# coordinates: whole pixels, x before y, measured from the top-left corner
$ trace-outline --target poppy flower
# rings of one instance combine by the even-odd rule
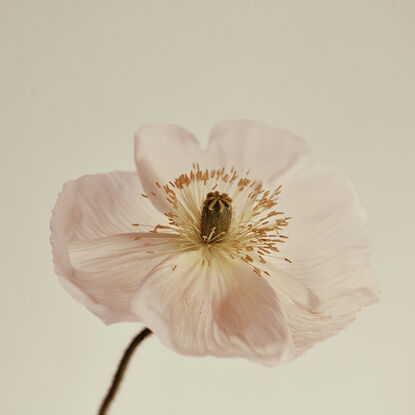
[[[314,163],[303,140],[287,132],[250,120],[221,121],[212,129],[207,149],[202,149],[194,136],[183,128],[171,125],[144,125],[135,134],[135,153],[136,171],[88,175],[65,183],[56,203],[51,220],[51,240],[55,271],[65,289],[77,300],[108,324],[120,322],[139,322],[151,329],[165,345],[182,354],[196,356],[241,357],[270,366],[296,358],[319,341],[333,335],[350,323],[361,308],[379,300],[379,287],[372,270],[367,238],[366,215],[350,182],[337,168]]]

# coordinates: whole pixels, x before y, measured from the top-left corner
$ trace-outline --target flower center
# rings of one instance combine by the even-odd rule
[[[231,225],[232,213],[232,200],[227,193],[221,193],[218,191],[213,192],[209,192],[203,204],[201,216],[201,225],[200,230],[202,239],[207,243],[219,242],[228,231]]]
[[[156,181],[153,191],[141,196],[151,199],[156,206],[167,206],[165,213],[169,224],[155,225],[150,232],[155,233],[164,232],[158,238],[142,236],[135,239],[147,239],[143,246],[149,247],[148,254],[180,253],[194,251],[198,252],[202,266],[209,266],[213,263],[217,264],[226,257],[233,261],[242,261],[250,267],[259,275],[268,274],[265,267],[268,258],[275,258],[292,262],[279,254],[279,245],[284,243],[288,237],[282,231],[288,224],[289,217],[285,217],[284,213],[276,209],[281,189],[280,185],[274,191],[264,190],[261,183],[248,177],[249,171],[244,176],[240,176],[233,167],[230,171],[224,169],[201,170],[198,164],[194,164],[191,171],[163,185]]]

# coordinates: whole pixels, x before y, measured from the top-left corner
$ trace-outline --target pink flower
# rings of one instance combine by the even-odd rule
[[[308,149],[303,140],[288,133],[252,120],[221,121],[212,130],[207,151],[202,150],[192,134],[180,127],[169,125],[145,125],[135,135],[135,157],[137,172],[116,172],[85,176],[65,184],[54,209],[51,221],[51,240],[55,270],[64,288],[77,300],[108,324],[124,321],[140,322],[151,329],[166,346],[186,355],[229,357],[242,357],[267,365],[274,365],[297,357],[317,342],[335,334],[353,320],[360,309],[379,300],[379,287],[372,270],[367,241],[366,216],[351,184],[337,168],[312,163]]]

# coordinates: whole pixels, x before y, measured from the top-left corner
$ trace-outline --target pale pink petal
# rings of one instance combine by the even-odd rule
[[[265,268],[269,274],[266,279],[275,290],[280,300],[284,300],[311,313],[316,312],[320,306],[320,301],[314,293],[301,282],[297,280],[294,276],[288,274],[273,263],[269,263]]]
[[[249,170],[252,177],[266,183],[276,178],[282,178],[286,175],[299,171],[310,163],[310,156],[308,147],[302,139],[286,131],[251,120],[231,120],[220,122],[214,126],[211,132],[208,149],[209,159],[215,167],[235,167],[240,175],[245,175]]]
[[[153,273],[143,284],[134,302],[134,311],[142,317],[142,321],[155,332],[164,344],[182,354],[202,356],[211,355],[222,357],[242,357],[268,365],[273,365],[291,358],[294,351],[287,325],[280,308],[279,301],[273,290],[265,280],[257,275],[247,266],[238,262],[223,259],[215,265],[201,267],[199,253],[188,252],[163,263],[155,268]]]
[[[167,213],[171,208],[162,195],[155,183],[158,182],[163,185],[173,180],[184,173],[189,173],[195,163],[200,162],[204,165],[205,155],[201,149],[198,140],[189,132],[180,126],[163,124],[148,124],[139,128],[135,135],[135,159],[137,170],[145,192],[156,194],[150,199],[161,213]]]
[[[289,275],[276,266],[267,266],[269,274],[268,279],[279,298],[281,306],[284,311],[296,351],[295,355],[298,356],[319,341],[323,340],[335,334],[355,318],[355,312],[342,314],[328,314],[326,308],[326,304],[322,303],[316,295],[302,283],[295,278],[295,275]]]
[[[324,312],[311,312],[288,301],[282,298],[281,303],[287,317],[287,321],[289,326],[291,335],[296,349],[295,357],[299,356],[316,344],[318,342],[326,339],[336,334],[347,326],[350,322],[354,320],[356,316],[356,312],[336,315],[332,315]]]
[[[135,223],[154,225],[166,221],[164,217],[156,210],[148,200],[140,197],[141,187],[135,172],[114,172],[109,174],[89,175],[65,184],[54,208],[51,223],[51,242],[55,270],[64,286],[75,298],[108,323],[136,318],[130,315],[128,298],[136,292],[128,293],[138,288],[139,282],[155,264],[152,257],[144,254],[144,248],[138,249],[139,242],[134,240],[134,232],[142,228],[131,225]]]
[[[69,241],[67,245],[70,262],[74,273],[69,280],[97,303],[106,306],[119,314],[123,311],[127,317],[130,313],[131,301],[139,289],[142,283],[153,268],[163,262],[169,256],[165,254],[150,254],[150,249],[140,240],[136,240],[137,237],[145,238],[146,242],[157,243],[158,250],[163,251],[171,250],[170,246],[165,239],[169,239],[172,235],[158,234],[121,234],[93,240],[75,241]]]
[[[316,341],[334,334],[351,321],[362,307],[377,301],[379,297],[379,285],[373,273],[368,247],[366,216],[351,184],[337,168],[315,165],[298,174],[288,178],[283,183],[283,188],[278,209],[292,217],[285,233],[289,238],[281,248],[281,256],[291,259],[291,264],[281,260],[275,262],[275,266],[309,289],[318,299],[320,303],[316,314],[310,313],[287,302],[289,309],[286,313],[298,349],[303,350],[309,347]]]

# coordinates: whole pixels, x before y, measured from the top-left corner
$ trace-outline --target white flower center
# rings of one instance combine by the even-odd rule
[[[142,194],[144,198],[165,198],[171,209],[165,213],[170,225],[156,225],[151,232],[156,233],[160,231],[170,234],[168,239],[170,243],[169,252],[200,251],[201,266],[210,266],[225,257],[244,262],[254,270],[258,275],[269,274],[264,268],[266,258],[272,256],[291,262],[289,259],[278,256],[279,250],[278,245],[285,242],[288,237],[281,233],[291,217],[284,217],[284,212],[275,210],[282,186],[278,186],[274,191],[266,191],[260,182],[251,180],[248,171],[245,177],[240,177],[233,167],[228,173],[225,168],[214,170],[201,170],[198,164],[187,174],[183,174],[174,180],[162,185],[156,181],[158,192],[152,192],[148,195]],[[160,252],[157,248],[158,243],[149,241],[144,246],[153,247],[148,253],[153,254],[165,252],[165,245]]]

